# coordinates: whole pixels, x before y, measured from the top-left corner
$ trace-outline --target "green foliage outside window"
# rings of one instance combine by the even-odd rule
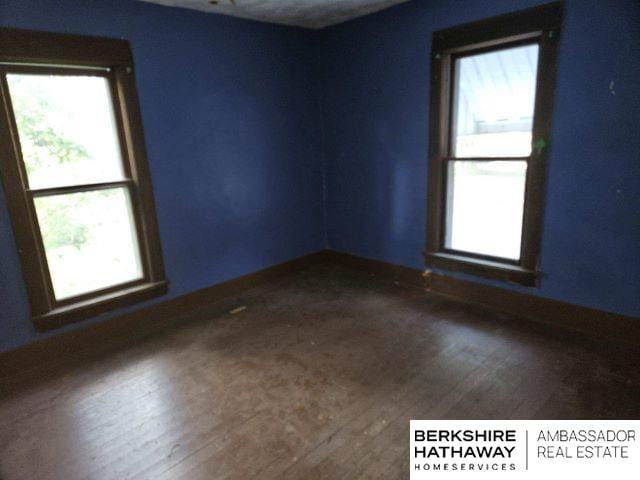
[[[21,88],[31,89],[26,94],[13,97],[15,118],[20,134],[20,139],[27,172],[31,174],[36,170],[51,164],[75,163],[87,159],[89,155],[85,148],[70,139],[54,125],[55,119],[46,113],[56,110],[39,91],[29,82],[22,82],[17,77],[14,81]],[[42,232],[45,245],[52,248],[71,246],[79,248],[87,241],[87,225],[74,220],[73,211],[81,206],[86,201],[83,195],[70,195],[62,202],[42,202],[38,211],[40,222],[51,227]]]

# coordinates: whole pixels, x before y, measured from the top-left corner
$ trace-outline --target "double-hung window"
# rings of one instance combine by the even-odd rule
[[[431,76],[429,190],[427,263],[433,266],[530,285],[536,283],[545,163],[548,150],[554,85],[556,49],[562,16],[560,4],[552,4],[433,33]]]
[[[126,41],[5,29],[0,31],[0,90],[2,106],[0,114],[0,164],[5,192],[35,322],[40,329],[48,329],[165,292],[166,288],[134,78],[131,51]]]

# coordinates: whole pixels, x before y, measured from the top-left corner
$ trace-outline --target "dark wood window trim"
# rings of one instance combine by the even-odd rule
[[[556,71],[557,48],[562,19],[562,3],[553,3],[440,31],[433,33],[431,57],[430,137],[428,178],[427,241],[425,259],[428,266],[533,286],[537,284],[545,172],[550,135]],[[493,257],[449,250],[444,247],[446,176],[446,165],[450,155],[450,145],[451,90],[453,61],[458,56],[483,52],[515,45],[535,43],[539,45],[539,55],[533,128],[533,148],[530,157],[526,157],[528,165],[525,183],[525,198],[521,253],[519,261],[510,261]]]
[[[167,290],[156,216],[134,74],[133,58],[129,44],[124,40],[0,28],[0,171],[29,298],[33,322],[39,330],[47,330],[94,316],[110,310],[164,294]],[[29,190],[22,154],[6,78],[6,73],[16,71],[35,71],[41,73],[97,75],[106,78],[109,82],[126,176],[126,180],[96,185],[82,185],[49,190],[74,191],[92,190],[116,185],[125,187],[130,195],[140,250],[143,278],[139,280],[59,301],[54,296],[33,200],[35,193]]]

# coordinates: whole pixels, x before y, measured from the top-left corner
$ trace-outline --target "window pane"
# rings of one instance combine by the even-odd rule
[[[118,180],[123,178],[122,163],[108,80],[102,77],[80,76],[17,74],[8,74],[7,78],[30,187],[34,189]]]
[[[123,187],[102,190],[40,197],[34,199],[56,298],[61,299],[105,288],[141,278],[142,274],[138,246],[128,193]]]
[[[520,259],[520,249],[522,229],[525,183],[527,161],[450,161],[448,172],[448,187],[447,218],[445,246],[450,249],[516,260]]]
[[[452,155],[456,157],[510,157],[527,156],[531,154],[532,131],[538,56],[538,45],[529,45],[460,58],[456,60],[454,94],[453,149]]]

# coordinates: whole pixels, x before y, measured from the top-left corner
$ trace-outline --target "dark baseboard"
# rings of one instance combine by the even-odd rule
[[[588,336],[599,341],[605,341],[627,347],[637,349],[640,342],[640,318],[636,318],[536,296],[511,291],[504,289],[433,273],[425,274],[420,270],[356,256],[349,254],[331,251],[325,255],[328,260],[347,266],[386,276],[395,281],[416,287],[422,288],[426,291],[455,301],[509,314],[518,317],[549,325],[558,326],[565,330]]]
[[[291,273],[299,271],[324,261],[325,252],[317,252],[215,285],[109,319],[99,323],[49,337],[6,352],[0,352],[0,378],[40,376],[45,372],[127,344],[163,330],[170,326],[185,320],[214,303],[265,283],[275,281]]]
[[[576,332],[597,339],[636,349],[640,339],[640,319],[534,296],[432,273],[426,275],[420,270],[344,253],[326,250],[314,253],[231,280],[101,322],[31,343],[14,350],[0,353],[0,379],[33,375],[42,376],[46,371],[114,349],[159,332],[172,325],[185,321],[219,301],[241,293],[253,287],[280,279],[290,274],[324,262],[331,262],[384,277],[399,283],[423,289],[427,292],[456,301],[534,321],[561,327],[567,331]]]
[[[377,260],[370,259],[346,253],[329,250],[324,250],[324,260],[345,266],[361,270],[367,271],[371,273],[387,277],[392,280],[403,284],[420,287],[424,287],[423,272],[417,269],[412,268]]]

